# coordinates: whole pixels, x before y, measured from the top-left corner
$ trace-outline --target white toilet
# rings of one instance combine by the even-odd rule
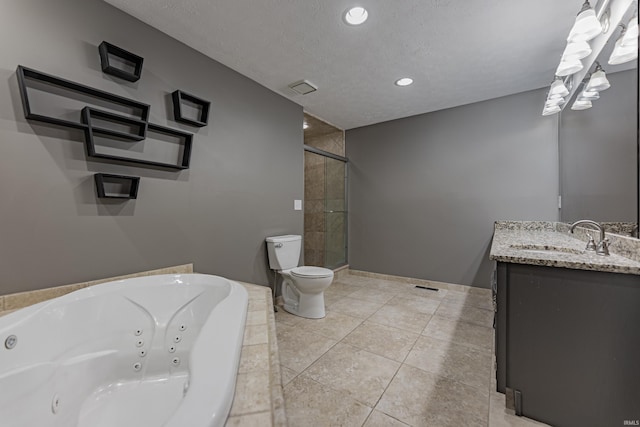
[[[301,317],[318,319],[325,317],[324,290],[328,288],[332,282],[334,274],[332,270],[320,267],[304,266],[297,266],[300,255],[302,237],[298,235],[285,235],[266,238],[270,268],[281,274],[283,278],[282,291],[285,311]]]

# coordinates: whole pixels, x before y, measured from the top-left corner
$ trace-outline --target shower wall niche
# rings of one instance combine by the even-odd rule
[[[333,269],[347,264],[347,207],[346,198],[348,162],[344,155],[344,132],[306,114],[305,119],[309,126],[305,131],[305,183],[304,238],[304,255],[305,265],[314,265]]]

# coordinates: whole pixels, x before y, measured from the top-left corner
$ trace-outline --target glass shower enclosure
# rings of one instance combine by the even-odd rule
[[[347,264],[347,194],[348,162],[346,158],[311,147],[305,145],[305,200],[304,223],[304,253],[305,265],[313,265],[333,269]]]

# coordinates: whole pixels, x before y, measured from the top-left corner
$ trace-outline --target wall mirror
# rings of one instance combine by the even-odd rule
[[[593,107],[587,110],[575,111],[571,109],[573,98],[559,115],[558,134],[561,208],[560,219],[564,222],[571,222],[581,219],[591,219],[604,223],[619,223],[610,225],[610,231],[637,237],[639,202],[639,167],[638,156],[640,144],[638,137],[638,59],[616,66],[607,64],[617,35],[615,34],[599,55],[598,60],[606,72],[612,87],[601,92],[598,100],[593,101]],[[620,28],[612,30],[619,32]]]

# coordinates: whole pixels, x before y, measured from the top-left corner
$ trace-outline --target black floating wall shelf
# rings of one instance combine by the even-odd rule
[[[94,175],[98,197],[103,198],[128,199],[136,199],[139,185],[140,177],[139,177],[98,173]]]
[[[82,108],[82,117],[83,123],[87,125],[95,132],[123,139],[128,139],[134,141],[140,141],[145,139],[147,128],[147,122],[96,109],[89,107]],[[133,131],[132,133],[121,130],[122,128]],[[106,125],[112,127],[103,127]]]
[[[128,81],[134,82],[140,79],[143,63],[143,58],[105,41],[99,45],[99,51],[101,62],[102,72],[115,76]]]
[[[172,93],[174,112],[174,119],[177,121],[199,127],[207,126],[209,112],[210,102],[179,90],[177,90]],[[189,117],[187,112],[185,106],[192,107],[195,113],[195,117]]]
[[[189,169],[193,134],[179,130],[165,127],[148,122],[150,106],[146,104],[63,79],[19,65],[16,72],[26,120],[48,123],[69,128],[80,129],[84,131],[88,157],[92,157],[116,160],[152,166],[176,169]],[[58,96],[76,101],[80,98],[84,102],[119,111],[129,111],[137,117],[129,117],[84,105],[78,108],[81,118],[79,122],[48,115],[35,113],[32,109],[32,104],[29,98],[29,88],[51,92]],[[126,155],[128,149],[142,151],[149,133],[160,135],[159,140],[167,139],[177,141],[179,145],[177,162],[154,161]],[[113,145],[118,145],[117,140],[124,140],[128,143],[123,155],[113,154],[113,150],[107,153],[101,153],[96,150],[96,137],[97,136],[116,138]]]
[[[18,66],[16,73],[18,80],[20,92],[23,103],[23,107],[26,119],[34,121],[44,122],[61,126],[79,129],[87,129],[89,125],[77,121],[73,121],[41,114],[33,113],[28,90],[31,84],[37,83],[47,85],[53,91],[66,93],[66,96],[70,98],[77,98],[78,93],[85,95],[99,105],[104,105],[104,100],[129,110],[136,111],[140,121],[148,122],[150,106],[146,104],[106,92],[34,70],[23,66]]]
[[[87,152],[89,157],[117,160],[146,165],[175,169],[189,169],[192,144],[193,140],[193,134],[179,130],[165,127],[156,124],[148,123],[147,129],[148,133],[154,133],[164,135],[179,140],[181,146],[180,153],[176,162],[171,163],[134,158],[121,155],[106,153],[101,153],[97,151],[96,135],[100,134],[104,134],[102,130],[90,127],[85,130],[85,137]]]

